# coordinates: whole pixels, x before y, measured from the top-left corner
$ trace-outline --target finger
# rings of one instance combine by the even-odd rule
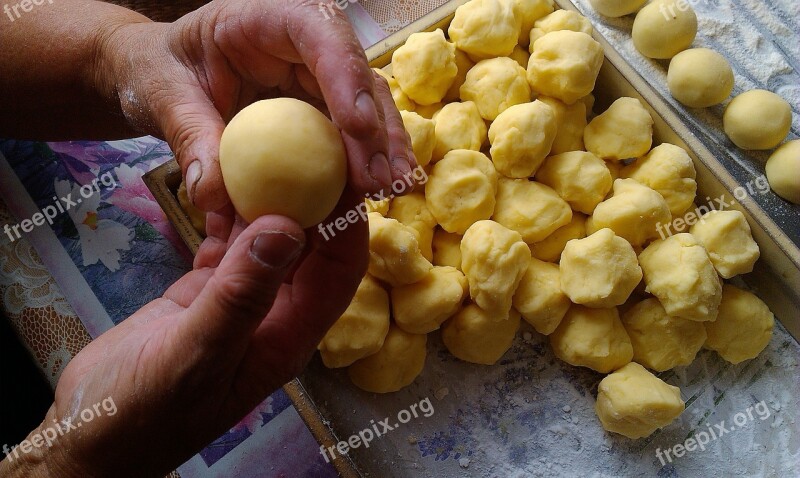
[[[171,301],[180,306],[186,308],[191,305],[205,286],[209,279],[214,275],[214,268],[205,268],[191,271],[185,275],[168,288],[163,295],[164,298]]]
[[[388,137],[389,156],[393,182],[399,180],[406,186],[408,180],[413,182],[412,172],[417,166],[409,136],[405,128],[401,115],[395,104],[387,81],[379,75],[375,74],[376,82],[376,96],[384,113],[385,127]],[[403,190],[393,192],[398,195],[410,192],[411,188],[403,188]]]
[[[232,205],[228,205],[219,211],[208,213],[206,221],[206,232],[207,236],[199,248],[194,260],[193,268],[217,267],[220,263],[227,249],[229,236],[230,238],[234,224],[235,212]]]

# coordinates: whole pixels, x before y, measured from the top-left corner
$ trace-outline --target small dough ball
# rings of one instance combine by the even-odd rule
[[[366,213],[375,212],[385,217],[388,213],[390,207],[391,199],[386,198],[379,200],[365,199],[366,209]]]
[[[356,362],[348,368],[348,374],[352,382],[361,389],[373,393],[386,393],[395,392],[411,384],[422,371],[425,363],[427,335],[410,334],[392,324],[382,346],[379,351]]]
[[[731,67],[727,59],[715,51],[705,48],[695,48],[682,51],[672,58],[669,65],[667,79],[669,90],[673,97],[684,105],[695,108],[702,108],[711,106],[721,103],[731,94],[734,84],[734,75]]]
[[[777,195],[795,204],[800,204],[800,174],[797,173],[800,171],[800,140],[792,140],[779,147],[769,158],[766,164],[766,175],[770,186]]]
[[[613,102],[606,111],[594,118],[587,126],[584,132],[584,140],[587,150],[599,157],[606,160],[621,160],[643,156],[650,150],[652,144],[653,126],[653,120],[650,114],[638,99],[626,97],[622,97]]]
[[[460,244],[462,239],[461,235],[450,233],[442,229],[438,228],[434,231],[433,244],[433,264],[436,266],[451,266],[461,271],[461,255]]]
[[[722,299],[719,309],[717,321],[704,323],[708,337],[705,343],[705,347],[716,351],[725,361],[735,364],[757,357],[770,341],[774,324],[774,316],[766,304],[753,294],[728,284],[724,284],[722,292]]]
[[[513,297],[513,306],[536,331],[544,335],[549,335],[557,328],[572,303],[561,288],[559,266],[533,258],[531,258],[527,269]]]
[[[735,210],[728,210],[724,211],[712,210],[702,216],[699,221],[691,227],[690,232],[708,252],[711,262],[721,277],[729,279],[737,275],[751,272],[760,255],[759,245],[753,239],[750,227],[742,212]]]
[[[635,251],[627,241],[615,235],[612,230],[605,228],[585,238],[572,240],[567,243],[561,255],[560,269],[562,289],[572,302],[590,307],[610,307],[623,304],[628,298],[642,279],[642,270],[639,266]]]
[[[356,361],[379,351],[389,330],[390,318],[389,295],[373,277],[367,274],[362,280],[351,303],[343,314],[328,331],[318,346],[323,363],[327,368],[337,368],[349,366]]]
[[[463,273],[452,267],[434,267],[421,281],[411,284],[393,288],[391,292],[391,298],[393,317],[398,326],[407,332],[417,334],[425,334],[438,329],[443,322],[459,310],[467,292],[468,287],[467,280]]]
[[[561,227],[569,223],[572,216],[572,212],[569,206],[557,193],[547,186],[527,179],[512,179],[500,178],[499,183],[495,211],[492,219],[505,227],[518,232],[526,243],[535,243],[544,239]]]
[[[643,272],[647,291],[658,298],[668,315],[698,321],[715,321],[721,298],[722,284],[705,249],[692,234],[680,233],[661,240],[653,241],[639,256],[639,262]]]
[[[508,319],[499,322],[495,321],[493,316],[474,304],[469,304],[442,325],[442,340],[449,352],[455,357],[467,362],[488,365],[494,365],[511,347],[521,322],[519,313],[512,309],[508,315]]]
[[[399,84],[395,78],[387,73],[383,70],[378,68],[373,68],[373,71],[383,78],[387,80],[390,90],[392,96],[396,106],[401,111],[415,111],[416,105],[400,87]]]
[[[738,95],[726,107],[723,117],[723,127],[726,134],[737,147],[748,150],[762,150],[774,148],[785,139],[791,127],[792,113],[790,105],[781,97],[769,91],[756,89]]]
[[[634,20],[632,31],[632,37],[634,45],[639,52],[647,57],[655,59],[668,59],[674,56],[691,45],[696,35],[698,26],[697,17],[694,11],[686,0],[654,0],[639,11]]]
[[[526,76],[525,69],[512,59],[504,57],[479,61],[468,73],[465,81],[460,90],[461,100],[475,102],[482,118],[493,122],[498,115],[511,106],[529,102],[531,98],[531,91]]]
[[[587,223],[587,234],[605,228],[610,228],[619,236],[627,240],[634,246],[643,246],[648,240],[658,238],[660,230],[671,222],[672,218],[668,205],[662,196],[657,192],[633,179],[616,179],[613,184],[613,195],[609,198],[597,205]]]
[[[483,59],[508,56],[513,50],[517,42],[521,26],[521,17],[516,16],[514,0],[472,0],[458,7],[448,30],[449,36],[458,48],[469,54],[474,59]]]
[[[377,213],[368,213],[369,227],[369,273],[375,277],[388,283],[393,286],[408,284],[421,280],[431,269],[432,265],[421,253],[415,230],[391,218],[385,218]]]
[[[219,154],[221,170],[226,189],[236,210],[246,221],[252,222],[262,215],[279,214],[295,219],[302,228],[308,228],[322,222],[334,209],[344,189],[347,175],[347,154],[339,131],[328,118],[309,104],[292,98],[277,98],[255,102],[242,110],[229,122],[222,135]]]
[[[622,367],[631,361],[633,354],[631,342],[622,324],[616,307],[608,308],[590,308],[579,305],[572,305],[554,332],[549,335],[550,343],[556,356],[563,361],[575,366],[583,366],[602,373],[608,373]]]
[[[697,185],[696,180],[696,171],[692,160],[684,149],[668,143],[664,143],[655,147],[645,156],[625,167],[621,171],[621,177],[634,179],[640,183],[657,191],[666,201],[671,214],[675,216],[685,211],[691,206],[696,195]]]
[[[586,237],[586,229],[585,224],[587,217],[581,213],[573,212],[572,219],[569,223],[559,228],[543,240],[530,245],[532,256],[543,261],[550,262],[556,262],[560,261],[561,254],[568,241],[575,239],[580,239]]]
[[[428,209],[425,197],[422,193],[415,192],[403,196],[399,196],[393,199],[387,217],[393,218],[405,225],[414,229],[421,253],[428,261],[432,260],[432,241],[434,229],[438,223]]]
[[[448,103],[455,102],[460,100],[460,89],[466,79],[466,75],[471,68],[475,66],[475,62],[463,51],[459,49],[456,49],[455,54],[455,60],[458,70],[456,77],[447,92],[443,100]]]
[[[488,157],[478,151],[462,150],[453,150],[446,154],[444,158],[434,165],[426,185],[426,197],[428,208],[445,231],[463,235],[469,227],[477,221],[490,218],[495,209],[498,180],[497,172]]]
[[[483,220],[475,223],[467,230],[461,242],[462,267],[468,281],[472,300],[488,314],[492,321],[501,321],[507,319],[512,305],[512,297],[530,262],[530,251],[519,234],[493,221]]]
[[[201,236],[206,237],[206,213],[195,206],[189,199],[185,181],[181,181],[177,193],[178,202],[189,219],[192,226]]]
[[[548,157],[536,173],[536,180],[552,188],[575,210],[587,214],[591,214],[597,205],[604,200],[612,186],[612,179],[611,174],[604,161],[598,158],[591,153],[583,151],[573,151]]]
[[[600,70],[604,56],[601,45],[586,33],[562,30],[548,33],[534,43],[527,71],[528,82],[534,92],[561,100],[568,105],[591,93]]]
[[[642,438],[650,435],[656,430],[669,424],[683,412],[684,407],[679,388],[666,383],[637,363],[633,362],[602,379],[599,385],[595,410],[604,429],[634,439]]]
[[[590,0],[591,4],[596,11],[602,15],[613,18],[620,17],[636,12],[648,1],[646,0]]]
[[[702,323],[675,317],[670,317],[656,298],[649,298],[636,304],[622,315],[623,324],[632,342],[634,354],[632,359],[650,369],[660,372],[668,370],[677,366],[690,365],[706,340],[706,332]]]
[[[557,128],[557,132],[549,154],[558,154],[566,152],[584,150],[583,134],[587,125],[586,104],[580,101],[578,101],[571,105],[567,105],[557,99],[544,96],[537,98],[552,108],[555,114]]]
[[[487,138],[487,127],[479,112],[477,105],[473,101],[458,102],[446,104],[435,116],[435,136],[436,140],[432,158],[435,163],[451,151],[461,149],[479,151]]]
[[[517,14],[521,20],[522,26],[520,30],[518,41],[520,46],[527,47],[530,41],[530,33],[533,28],[536,21],[548,15],[554,11],[555,7],[552,0],[516,0],[517,10]]]
[[[411,139],[412,148],[418,165],[424,167],[431,161],[433,150],[436,143],[435,130],[435,121],[424,118],[417,113],[405,111],[400,111],[405,128]]]
[[[536,40],[551,32],[566,30],[585,33],[591,36],[593,31],[590,21],[575,11],[559,9],[536,21],[533,28],[530,32],[530,45],[534,44]],[[533,46],[529,49],[533,53]]]
[[[537,100],[532,102],[512,106],[499,114],[492,124],[488,131],[488,137],[491,144],[491,158],[498,172],[510,178],[526,178],[533,175],[542,163],[549,152],[557,131],[557,126],[554,113],[551,107]]]
[[[518,45],[517,45],[509,56],[509,57],[515,61],[519,64],[522,69],[527,69],[528,62],[530,57],[528,50]]]
[[[420,105],[430,105],[441,101],[455,79],[458,70],[455,60],[455,46],[446,40],[444,34],[440,28],[433,32],[421,32],[410,35],[406,43],[395,51],[392,57],[392,70],[395,78],[404,92],[416,103]]]
[[[419,115],[426,119],[433,119],[440,110],[444,107],[444,103],[438,102],[430,105],[417,105],[415,111]]]

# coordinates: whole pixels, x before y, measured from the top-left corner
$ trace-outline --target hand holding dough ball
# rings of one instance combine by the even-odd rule
[[[493,121],[502,112],[514,105],[531,102],[531,91],[526,76],[525,69],[512,59],[507,57],[500,57],[480,61],[468,72],[465,81],[460,90],[462,101],[473,101],[477,106],[482,118],[486,120]]]
[[[471,101],[461,103],[457,102],[446,104],[435,116],[435,145],[432,158],[435,163],[451,151],[461,149],[479,151],[487,138],[487,127],[475,103]]]
[[[367,274],[362,280],[351,303],[343,314],[328,331],[318,346],[323,362],[327,368],[336,368],[349,366],[357,360],[373,354],[379,351],[389,330],[390,318],[389,295],[374,278]]]
[[[602,46],[590,36],[582,32],[575,32],[567,30],[562,30],[549,33],[538,39],[534,44],[527,71],[527,78],[531,88],[534,92],[559,99],[569,105],[592,92],[604,58]]]
[[[457,234],[451,233],[437,227],[434,233],[432,246],[433,250],[433,264],[436,266],[449,266],[461,270],[461,254],[460,245],[462,236]]]
[[[536,21],[530,32],[529,44],[531,45],[529,51],[533,52],[533,46],[534,42],[546,34],[555,31],[559,31],[566,30],[585,33],[591,36],[594,31],[589,20],[578,13],[570,10],[563,10],[559,9]]]
[[[410,137],[413,151],[418,165],[423,167],[430,163],[434,147],[436,143],[435,130],[435,121],[423,118],[417,113],[405,111],[400,111],[404,126]]]
[[[584,132],[584,142],[588,151],[605,160],[620,160],[639,157],[644,155],[651,149],[653,130],[653,120],[650,114],[643,106],[639,100],[634,98],[622,97],[613,102],[606,111],[594,118],[587,126]]]
[[[569,206],[554,190],[542,184],[524,179],[514,179],[500,178],[498,186],[497,202],[492,220],[511,230],[518,232],[526,243],[535,243],[544,239],[561,227],[569,223],[572,216],[572,212]]]
[[[634,354],[632,359],[650,369],[660,372],[668,370],[677,366],[685,366],[691,364],[706,340],[706,332],[703,323],[669,316],[657,298],[650,298],[636,304],[622,315],[622,322],[632,342]]]
[[[456,77],[447,92],[443,100],[444,102],[449,103],[460,101],[460,89],[466,79],[467,72],[477,64],[463,51],[459,49],[455,49],[455,61],[458,69]]]
[[[446,40],[442,31],[438,29],[433,32],[423,32],[410,35],[406,43],[395,51],[392,57],[392,69],[394,76],[402,89],[414,102],[420,105],[430,105],[441,101],[455,79],[458,70],[455,60],[455,46]]]
[[[475,223],[467,230],[461,242],[462,267],[468,281],[471,299],[490,316],[491,320],[500,321],[507,319],[512,305],[512,297],[530,262],[530,252],[519,233],[508,229],[493,221],[483,220]]]
[[[712,210],[702,216],[698,222],[691,226],[690,232],[703,246],[708,252],[711,262],[722,278],[729,279],[737,275],[751,272],[760,255],[758,244],[753,239],[750,227],[742,213],[736,210],[730,210],[722,211]]]
[[[702,322],[716,320],[721,297],[722,285],[706,250],[690,233],[680,233],[651,243],[639,256],[639,262],[643,272],[647,291],[658,298],[668,315]]]
[[[469,304],[442,325],[442,339],[447,349],[453,356],[467,362],[486,365],[493,365],[510,349],[521,322],[519,313],[512,309],[508,315],[508,319],[497,322],[494,317],[474,304]]]
[[[246,221],[251,222],[263,215],[278,214],[294,219],[304,228],[319,224],[333,211],[345,187],[347,176],[347,157],[343,141],[337,128],[323,114],[307,103],[292,98],[277,98],[256,102],[240,111],[225,128],[220,143],[220,165],[226,189],[236,210]]]
[[[448,29],[449,37],[459,49],[467,53],[475,60],[497,57],[505,57],[511,53],[517,43],[521,27],[521,18],[516,15],[514,0],[472,0],[458,7]]]
[[[583,139],[584,131],[587,125],[586,104],[580,101],[576,101],[573,105],[567,105],[558,99],[542,96],[538,99],[552,108],[556,119],[557,131],[550,152],[553,155],[567,152],[585,150]]]
[[[548,157],[536,173],[536,180],[552,188],[575,210],[587,214],[591,214],[599,203],[606,197],[612,186],[612,179],[611,174],[604,161],[598,158],[591,153],[583,151],[573,151]]]
[[[751,90],[735,97],[726,107],[723,117],[723,127],[726,134],[737,147],[747,150],[762,150],[774,148],[785,139],[791,127],[792,113],[790,106],[783,98],[771,92],[764,90]]]
[[[387,73],[383,70],[378,68],[372,68],[377,74],[387,80],[394,102],[398,110],[403,111],[415,111],[416,105],[400,87],[399,84],[395,78]]]
[[[692,160],[684,149],[668,143],[663,143],[654,148],[645,156],[625,167],[621,171],[621,177],[633,179],[644,185],[653,189],[663,196],[669,208],[671,214],[676,217],[692,205],[697,190],[696,171]]]
[[[427,336],[407,333],[392,323],[382,346],[379,351],[352,364],[348,369],[348,374],[352,382],[361,389],[373,393],[388,393],[397,391],[411,384],[422,371],[425,365]]]
[[[648,0],[590,0],[592,7],[599,13],[607,17],[615,18],[624,16],[638,11]]]
[[[421,280],[431,269],[432,265],[421,253],[414,229],[401,223],[394,219],[384,217],[377,213],[368,213],[369,227],[369,273],[375,277],[388,283],[393,286],[408,284]]]
[[[428,209],[425,197],[422,193],[415,192],[407,195],[394,198],[391,203],[387,216],[395,219],[401,223],[411,228],[415,231],[420,250],[423,256],[428,260],[432,260],[432,247],[433,231],[437,224],[435,219]]]
[[[664,382],[637,363],[633,362],[604,378],[598,386],[598,395],[595,408],[598,417],[604,429],[634,439],[642,438],[650,435],[656,430],[669,424],[683,412],[684,404],[680,395],[680,389]]]
[[[488,137],[491,144],[491,158],[498,172],[510,178],[527,178],[533,175],[549,153],[557,132],[557,126],[554,112],[551,107],[541,101],[537,101],[511,106],[497,116],[488,131]]]
[[[696,14],[687,1],[683,0],[654,0],[639,11],[635,18],[632,29],[632,36],[634,45],[639,52],[647,57],[655,59],[669,59],[690,46],[696,36],[698,24]]]
[[[460,308],[468,290],[467,280],[463,273],[452,267],[434,267],[422,280],[413,284],[395,287],[391,292],[391,298],[393,317],[398,327],[410,333],[425,334],[438,329],[442,323],[457,312]]]
[[[586,229],[585,224],[587,217],[579,212],[573,212],[571,221],[567,224],[559,228],[543,240],[530,245],[532,256],[543,261],[550,262],[559,262],[562,253],[568,241],[575,239],[580,239],[586,237]]]
[[[560,270],[561,274],[561,288],[574,303],[594,307],[610,307],[623,304],[642,279],[642,271],[637,261],[636,253],[628,242],[617,236],[609,229],[602,229],[587,237],[569,241],[561,254]]]
[[[518,41],[519,45],[527,47],[530,41],[530,33],[533,28],[536,21],[548,15],[554,11],[554,4],[552,0],[515,0],[517,7],[517,15],[520,17],[522,25],[520,31]]]
[[[591,233],[604,228],[610,228],[619,236],[627,240],[634,246],[641,246],[650,239],[658,238],[660,229],[670,224],[672,217],[667,203],[659,193],[633,179],[616,179],[613,184],[613,195],[609,198],[597,205],[587,223],[587,232]]]
[[[559,266],[531,258],[529,265],[513,297],[513,305],[526,321],[534,327],[536,331],[544,335],[549,335],[557,328],[572,303],[561,289]]]
[[[734,75],[730,65],[724,57],[715,51],[705,48],[696,48],[682,51],[673,57],[669,64],[667,81],[670,92],[675,99],[687,106],[697,108],[709,107],[721,103],[731,94],[734,84]]]
[[[800,204],[800,174],[797,173],[800,171],[800,140],[792,140],[779,147],[769,158],[766,164],[766,175],[770,186],[777,195],[795,204]]]
[[[753,294],[735,287],[729,284],[724,284],[722,292],[722,299],[719,309],[719,315],[716,321],[704,323],[708,337],[705,343],[705,347],[716,351],[722,358],[731,363],[736,364],[756,357],[768,344],[771,338],[774,324],[774,317],[766,304]]]
[[[575,366],[583,366],[602,373],[608,373],[622,367],[631,361],[633,354],[631,342],[621,322],[616,308],[589,308],[579,305],[572,305],[554,332],[549,335],[550,343],[556,356],[563,361]]]

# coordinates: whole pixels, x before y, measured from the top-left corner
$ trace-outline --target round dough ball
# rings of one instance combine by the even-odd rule
[[[590,21],[575,11],[559,9],[536,21],[530,32],[530,46],[537,40],[549,32],[566,30],[585,33],[591,36],[593,31]],[[533,47],[531,46],[529,51],[533,52]]]
[[[405,111],[400,111],[405,128],[411,139],[412,148],[418,165],[424,167],[431,161],[433,150],[436,143],[435,132],[435,121],[424,118],[417,113]]]
[[[373,71],[386,80],[389,86],[392,97],[398,110],[403,111],[415,111],[416,105],[400,87],[396,79],[381,69],[377,68],[373,68]]]
[[[704,323],[708,337],[705,343],[705,347],[715,351],[725,360],[734,364],[754,358],[764,350],[770,341],[774,324],[774,316],[765,303],[752,293],[742,290],[729,284],[724,284],[722,291],[722,299],[719,309],[719,315],[716,321]]]
[[[649,298],[636,304],[622,315],[622,322],[632,342],[634,354],[632,360],[660,373],[678,366],[690,365],[706,340],[706,332],[702,323],[675,317],[670,317],[656,298]]]
[[[483,119],[493,121],[501,112],[514,105],[530,102],[531,98],[531,92],[526,77],[525,69],[512,59],[504,57],[479,61],[468,73],[460,92],[462,101],[474,101]]]
[[[729,279],[737,275],[751,272],[760,255],[758,244],[754,241],[749,224],[743,214],[736,210],[728,210],[724,211],[712,210],[702,216],[698,222],[691,226],[690,232],[703,246],[707,251],[713,265],[721,277]]]
[[[348,374],[352,382],[361,389],[373,393],[386,393],[395,392],[411,384],[423,370],[426,357],[426,350],[427,336],[407,333],[392,323],[383,345],[377,353],[366,357],[352,364],[348,369]]]
[[[495,209],[498,180],[497,173],[489,158],[477,151],[465,150],[453,150],[446,154],[444,158],[435,164],[431,171],[426,187],[426,199],[428,208],[442,228],[448,232],[462,234],[476,221],[490,218]]]
[[[511,178],[526,178],[533,175],[549,153],[557,131],[557,126],[553,110],[546,104],[537,100],[530,103],[519,104],[510,107],[498,115],[488,130],[488,137],[491,144],[490,152],[492,161],[499,173]]]
[[[572,212],[569,206],[557,193],[547,186],[527,179],[512,179],[500,178],[498,185],[495,211],[492,219],[505,227],[518,232],[526,243],[535,243],[544,239],[561,227],[569,223],[572,216]]]
[[[633,13],[640,9],[648,0],[590,0],[591,4],[596,11],[602,15],[613,18],[620,17]]]
[[[471,101],[450,103],[444,106],[435,116],[435,135],[436,141],[432,158],[434,162],[438,161],[451,151],[461,149],[479,151],[487,138],[487,129],[486,124],[480,114],[477,105]]]
[[[586,237],[586,229],[585,224],[587,217],[579,212],[573,212],[571,221],[558,229],[541,241],[530,245],[532,256],[543,261],[550,262],[558,262],[565,247],[567,242],[573,239],[580,239]]]
[[[442,323],[458,311],[466,295],[468,285],[467,280],[463,273],[452,267],[435,267],[420,281],[413,284],[395,287],[391,292],[391,298],[393,317],[397,326],[410,333],[423,334],[431,332],[439,328]]]
[[[613,102],[606,111],[594,118],[587,126],[584,132],[584,140],[586,149],[604,160],[621,160],[643,156],[649,151],[652,144],[653,126],[653,118],[637,98],[622,97]]]
[[[696,195],[697,185],[696,180],[696,171],[692,160],[684,149],[668,143],[663,143],[654,148],[645,156],[623,168],[620,173],[620,177],[633,179],[646,186],[658,192],[665,200],[672,215],[676,217],[691,206]]]
[[[433,264],[436,266],[449,266],[461,270],[461,255],[460,244],[462,239],[461,235],[450,233],[442,229],[438,228],[434,231],[433,244]]]
[[[420,105],[430,105],[441,101],[455,79],[458,70],[455,60],[455,46],[446,40],[441,28],[433,32],[421,32],[410,35],[406,43],[395,51],[392,57],[392,70],[395,78],[404,92],[416,103]]]
[[[648,240],[658,238],[662,229],[671,223],[672,217],[667,204],[663,197],[656,191],[632,179],[616,179],[613,184],[613,193],[611,197],[597,205],[587,223],[587,233],[592,233],[603,228],[610,228],[619,236],[625,239],[634,246],[643,246]]]
[[[642,270],[639,266],[635,252],[628,242],[614,234],[613,230],[605,228],[582,239],[569,240],[561,255],[560,268],[562,289],[572,302],[590,307],[612,307],[624,303],[642,279]]]
[[[622,367],[631,361],[633,354],[632,346],[619,317],[616,307],[608,308],[589,308],[579,305],[572,305],[559,325],[553,333],[548,336],[555,355],[563,361],[575,366],[583,366],[602,373],[608,373]]]
[[[536,173],[536,180],[552,188],[575,210],[587,214],[591,214],[597,205],[606,197],[612,186],[612,179],[611,174],[604,161],[598,158],[591,153],[583,151],[573,151],[548,157]]]
[[[328,331],[318,346],[323,363],[327,368],[336,368],[349,366],[357,360],[373,354],[379,351],[389,330],[390,318],[389,295],[373,277],[367,274],[362,280],[353,299],[347,309]]]
[[[634,439],[646,437],[670,423],[682,413],[685,407],[681,397],[679,388],[666,383],[635,362],[631,363],[604,378],[598,386],[598,394],[595,410],[604,429]]]
[[[723,127],[726,134],[737,147],[748,150],[761,150],[774,148],[784,140],[790,130],[792,118],[791,106],[781,97],[769,91],[756,89],[738,95],[726,107],[723,117]]]
[[[518,44],[524,47],[528,47],[530,40],[530,33],[533,28],[536,21],[545,16],[553,12],[555,7],[552,0],[515,0],[517,8],[517,14],[521,21],[522,25],[519,35]]]
[[[561,30],[545,34],[534,43],[527,71],[527,78],[531,88],[534,92],[559,99],[568,105],[591,93],[603,62],[604,55],[601,45],[586,33]]]
[[[587,125],[586,103],[578,101],[571,105],[567,105],[557,99],[544,96],[537,98],[552,108],[555,114],[557,129],[556,135],[549,154],[558,154],[573,151],[585,150],[583,139],[584,131]]]
[[[766,175],[770,186],[777,195],[795,204],[800,204],[800,174],[797,173],[800,171],[800,140],[792,140],[779,147],[769,158],[766,164]]]
[[[519,313],[512,309],[505,320],[498,322],[489,314],[474,304],[469,304],[442,325],[442,339],[445,346],[452,355],[464,361],[477,364],[494,365],[511,347],[521,322]]]
[[[510,55],[517,43],[521,27],[521,17],[516,16],[514,0],[472,0],[458,7],[448,30],[449,36],[458,48],[469,54],[472,58],[477,60],[495,57],[504,57]]]
[[[673,97],[686,106],[697,108],[709,107],[721,103],[731,94],[734,84],[734,74],[728,61],[721,54],[706,48],[696,48],[683,51],[673,57],[669,65],[667,79],[669,89]]]
[[[460,89],[466,79],[467,72],[477,64],[463,51],[459,49],[455,49],[455,60],[458,70],[456,77],[447,92],[443,100],[445,102],[450,103],[455,102],[460,100]]]
[[[303,229],[320,223],[334,210],[345,187],[347,176],[347,156],[343,141],[337,128],[323,114],[307,103],[291,98],[277,98],[256,102],[241,110],[225,128],[220,143],[220,165],[224,183],[235,209],[246,221],[251,222],[263,215],[276,214],[287,216],[297,221]]]
[[[384,218],[379,213],[368,213],[369,229],[369,261],[368,270],[371,275],[394,286],[413,283],[422,279],[431,269],[432,265],[421,253],[415,230],[391,218]]]
[[[632,29],[632,37],[634,45],[639,52],[647,57],[655,59],[668,59],[674,56],[691,45],[697,33],[698,22],[694,11],[686,0],[654,0],[639,11],[635,18]]]
[[[559,265],[557,265],[531,258],[527,269],[513,297],[513,306],[536,331],[544,335],[549,335],[557,328],[572,303],[561,288]]]
[[[386,217],[394,218],[403,224],[411,228],[415,231],[420,250],[423,256],[428,260],[432,260],[432,241],[434,229],[437,224],[435,219],[428,209],[425,197],[422,193],[415,192],[403,196],[399,196],[393,199]]]

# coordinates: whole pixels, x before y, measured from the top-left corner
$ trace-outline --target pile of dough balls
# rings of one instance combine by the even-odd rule
[[[677,234],[672,222],[692,210],[697,188],[693,161],[684,149],[667,143],[653,147],[653,119],[639,99],[621,97],[599,115],[591,117],[592,91],[603,54],[586,21],[577,14],[555,11],[544,1],[517,2],[529,8],[520,20],[511,0],[473,0],[458,9],[446,40],[440,31],[411,39],[405,48],[394,57],[396,100],[401,110],[424,96],[412,109],[435,103],[435,113],[415,114],[406,109],[402,117],[428,178],[423,190],[386,202],[369,204],[370,258],[368,272],[348,309],[320,343],[319,350],[327,367],[346,367],[354,384],[371,393],[393,392],[411,384],[424,368],[427,334],[440,330],[443,344],[455,358],[480,365],[495,365],[511,347],[523,321],[548,339],[558,359],[608,375],[599,386],[596,411],[605,429],[633,438],[644,437],[675,419],[684,409],[679,390],[652,374],[690,364],[704,345],[732,363],[754,357],[768,344],[774,318],[757,297],[721,281],[751,270],[760,253],[743,215],[737,211],[708,211],[690,230]],[[532,52],[526,72],[508,56],[530,38]],[[460,97],[447,97],[454,81],[460,83]]]

